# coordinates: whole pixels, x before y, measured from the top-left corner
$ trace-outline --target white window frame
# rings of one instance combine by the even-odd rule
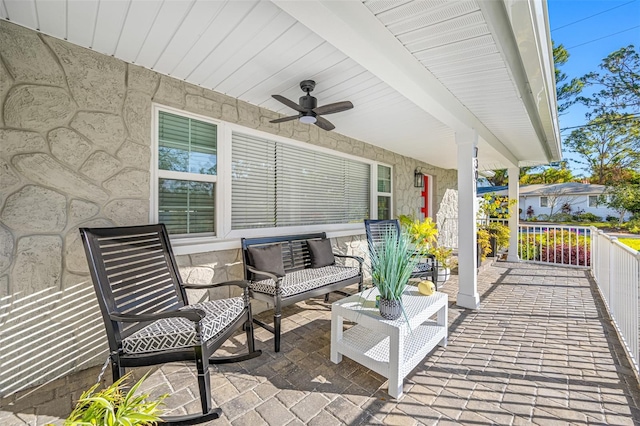
[[[548,197],[546,196],[540,196],[540,198],[539,203],[541,208],[548,208],[549,206]],[[545,200],[543,205],[543,199]]]
[[[600,203],[599,202],[599,196],[595,195],[588,195],[587,203],[588,207],[593,208],[598,208]],[[591,203],[591,202],[593,196],[594,202],[593,206]]]
[[[393,219],[394,216],[393,199],[394,171],[393,166],[383,163],[377,162],[372,166],[373,170],[372,175],[375,175],[375,179],[372,186],[373,190],[371,193],[374,202],[372,204],[376,207],[370,211],[371,217],[373,219],[378,219],[378,197],[381,196],[385,197],[389,197],[389,205],[390,215],[389,219]],[[384,192],[378,191],[378,166],[382,166],[390,168],[390,188],[391,192]]]
[[[377,166],[382,165],[391,169],[392,182],[391,193],[379,193],[391,198],[391,213],[393,217],[393,166],[388,164],[295,140],[175,108],[153,103],[152,108],[151,132],[150,197],[150,210],[149,217],[150,223],[158,223],[158,179],[164,177],[186,179],[187,174],[198,177],[190,180],[205,181],[200,174],[162,171],[158,169],[158,118],[161,111],[217,125],[217,175],[211,177],[216,186],[215,215],[215,235],[191,234],[174,235],[170,237],[175,254],[180,255],[240,248],[240,237],[253,237],[270,236],[316,232],[326,232],[328,237],[338,237],[364,234],[364,223],[308,225],[285,227],[236,230],[231,230],[231,202],[232,192],[231,171],[232,151],[231,147],[232,135],[234,131],[266,139],[357,161],[370,165],[370,218],[377,219],[377,183],[378,177]]]

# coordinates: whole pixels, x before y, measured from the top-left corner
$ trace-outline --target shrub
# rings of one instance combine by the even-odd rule
[[[572,220],[572,216],[568,213],[562,212],[564,213],[556,213],[552,215],[549,219],[550,221],[557,222],[569,222]]]
[[[611,223],[615,223],[617,224],[619,220],[619,218],[615,216],[607,215],[605,219],[606,221]]]
[[[572,216],[572,220],[579,222],[599,222],[603,219],[601,217],[589,212],[582,212]]]
[[[558,244],[554,246],[542,246],[540,253],[540,258],[536,260],[565,264],[584,266],[590,266],[590,246],[576,245],[569,246]]]
[[[626,229],[628,232],[635,233],[640,233],[640,219],[633,219],[632,217],[632,219],[622,225],[622,228]]]

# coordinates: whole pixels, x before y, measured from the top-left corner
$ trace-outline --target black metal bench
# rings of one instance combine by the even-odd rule
[[[274,305],[274,325],[271,326],[254,318],[253,322],[274,333],[274,348],[276,352],[280,352],[281,318],[282,308],[309,298],[324,295],[327,301],[329,293],[334,292],[346,293],[338,291],[346,286],[358,283],[358,291],[362,291],[363,281],[362,269],[364,260],[360,257],[333,253],[334,257],[354,259],[359,265],[352,267],[334,264],[316,268],[312,264],[312,252],[309,247],[308,241],[317,241],[326,239],[326,233],[316,233],[312,234],[256,238],[242,238],[243,257],[245,268],[245,279],[250,282],[251,296],[257,299]],[[280,245],[282,264],[284,271],[283,277],[273,272],[276,267],[259,269],[255,267],[256,263],[252,257],[252,248],[259,247],[267,248],[274,245]]]

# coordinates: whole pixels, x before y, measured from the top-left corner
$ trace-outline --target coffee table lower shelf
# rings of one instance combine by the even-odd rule
[[[346,356],[366,367],[388,378],[391,376],[390,351],[390,336],[374,332],[361,325],[356,325],[343,332],[343,338],[335,343],[337,352]],[[437,325],[436,321],[428,321],[406,336],[403,347],[402,360],[398,363],[400,381],[419,364],[433,348],[447,336],[446,327]],[[392,385],[389,390],[392,394]]]

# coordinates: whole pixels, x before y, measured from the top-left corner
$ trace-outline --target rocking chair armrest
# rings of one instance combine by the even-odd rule
[[[123,322],[135,322],[154,321],[159,319],[180,317],[185,318],[193,322],[198,322],[206,316],[206,314],[203,310],[190,308],[184,308],[186,309],[172,311],[153,314],[143,314],[139,315],[131,314],[120,314],[114,313],[108,314],[111,320]]]
[[[282,277],[279,277],[273,273],[268,271],[263,271],[256,269],[253,267],[247,264],[246,269],[254,274],[267,276],[272,279],[276,282],[276,287],[278,287],[280,283]]]
[[[337,257],[346,258],[350,258],[356,260],[361,266],[364,262],[364,259],[361,257],[357,256],[340,254],[334,253],[334,256]]]
[[[234,285],[244,289],[249,287],[249,282],[242,280],[237,280],[235,281],[230,281],[218,283],[210,284],[195,284],[183,283],[182,286],[187,289],[204,289],[220,287],[225,286],[230,286]]]

